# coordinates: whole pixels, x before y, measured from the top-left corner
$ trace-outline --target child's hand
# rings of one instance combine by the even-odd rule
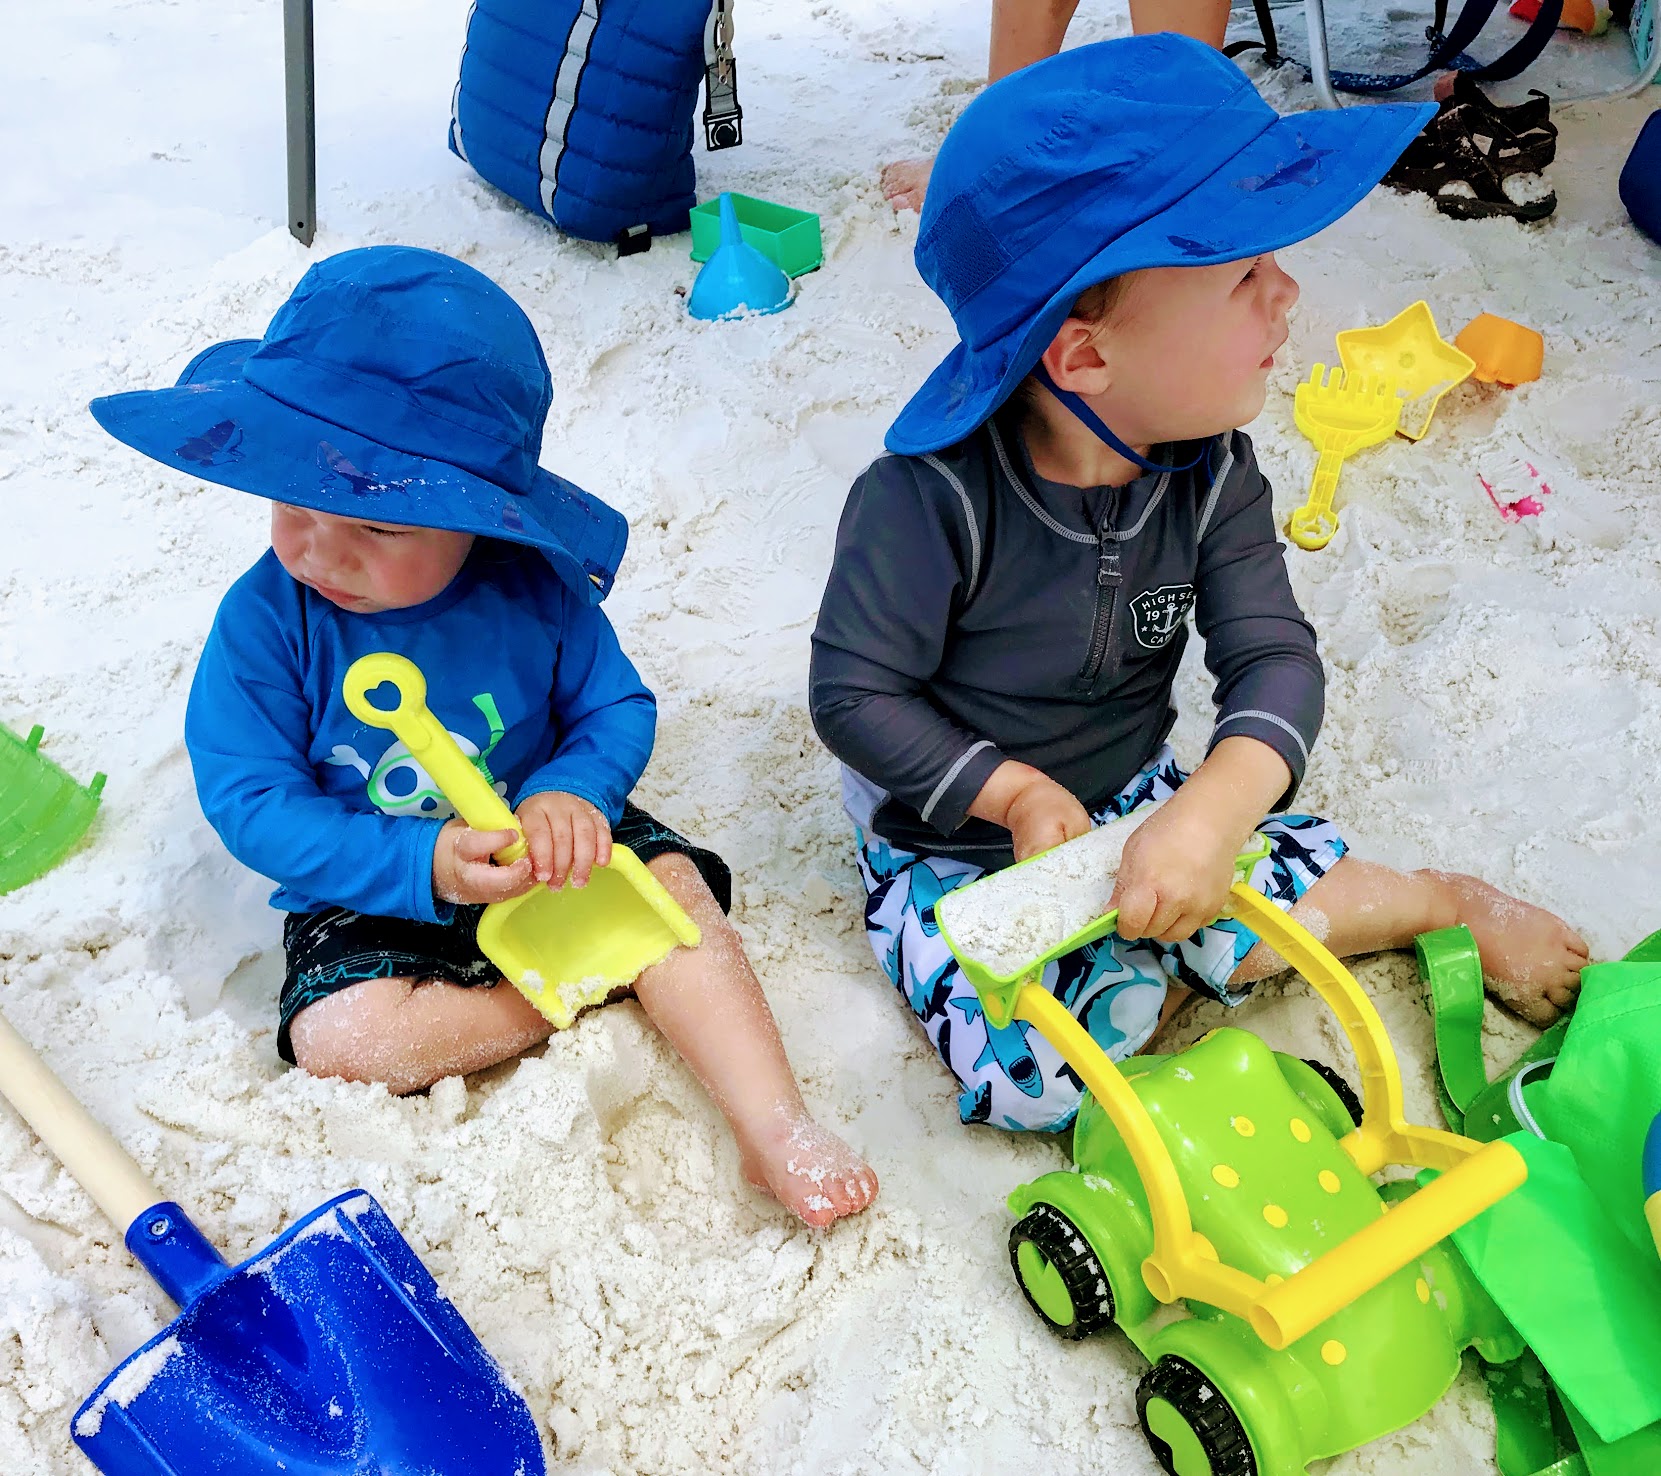
[[[1017,862],[1084,834],[1092,828],[1090,818],[1079,800],[1069,791],[1033,766],[1007,759],[998,765],[968,808],[969,814],[1009,829]]]
[[[1149,937],[1168,943],[1180,942],[1218,918],[1226,907],[1238,847],[1233,836],[1219,829],[1203,810],[1179,805],[1175,796],[1160,811],[1143,823],[1126,843],[1111,905],[1119,910],[1116,932],[1125,939]]]
[[[1089,815],[1079,800],[1067,789],[1040,773],[1019,790],[1007,808],[1005,822],[1011,834],[1015,859],[1020,861],[1090,832],[1092,827]]]
[[[432,862],[434,897],[450,903],[485,904],[511,899],[527,892],[535,882],[529,855],[509,865],[499,866],[492,862],[493,853],[513,843],[517,835],[511,830],[480,832],[469,828],[460,818],[454,818],[445,823],[438,835]]]
[[[568,879],[577,889],[586,886],[593,867],[608,865],[611,855],[611,832],[605,815],[589,801],[565,792],[549,791],[527,797],[515,811],[530,848],[534,881],[559,890]]]

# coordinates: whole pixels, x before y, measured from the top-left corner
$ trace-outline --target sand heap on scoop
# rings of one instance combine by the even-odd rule
[[[1125,845],[1138,828],[1164,804],[1162,800],[1046,852],[1026,863],[992,875],[942,899],[937,908],[959,954],[991,969],[996,975],[1008,977],[1046,955],[1108,911]]]

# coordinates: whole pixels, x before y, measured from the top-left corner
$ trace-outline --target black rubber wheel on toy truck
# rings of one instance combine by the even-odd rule
[[[1050,1204],[1039,1203],[1011,1228],[1009,1243],[1011,1261],[1017,1281],[1032,1308],[1059,1336],[1079,1340],[1112,1325],[1115,1306],[1113,1294],[1105,1271],[1085,1237],[1067,1216]]]
[[[1257,1476],[1258,1465],[1243,1423],[1222,1393],[1195,1365],[1173,1355],[1165,1355],[1142,1377],[1136,1392],[1137,1413],[1146,1439],[1161,1468],[1171,1476]]]
[[[1309,1058],[1304,1058],[1306,1064],[1322,1078],[1338,1098],[1354,1123],[1358,1128],[1363,1122],[1363,1108],[1360,1098],[1338,1071],[1323,1062]]]

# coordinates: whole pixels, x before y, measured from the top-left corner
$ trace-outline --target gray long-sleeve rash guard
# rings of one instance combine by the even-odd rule
[[[1216,685],[1217,718],[1211,741],[1240,734],[1265,742],[1285,760],[1294,776],[1283,807],[1299,785],[1324,712],[1324,676],[1312,630],[1293,597],[1273,523],[1270,491],[1243,432],[1218,437],[1193,471],[1147,475],[1124,487],[1084,489],[1049,482],[1035,474],[1017,429],[1001,415],[960,444],[935,455],[881,457],[862,474],[848,497],[814,637],[809,703],[820,739],[844,763],[847,806],[866,832],[902,848],[997,867],[1013,859],[1007,830],[966,814],[988,777],[1008,757],[1041,769],[1095,811],[1152,758],[1175,721],[1170,698],[1192,611]],[[1161,447],[1166,460],[1183,461],[1199,446]]]

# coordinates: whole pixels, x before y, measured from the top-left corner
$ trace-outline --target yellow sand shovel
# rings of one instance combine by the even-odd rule
[[[603,999],[614,989],[628,984],[678,946],[697,947],[701,932],[652,873],[627,846],[613,842],[609,866],[594,868],[586,887],[555,890],[539,885],[520,897],[487,906],[477,929],[480,948],[556,1028],[567,1028],[580,1010]],[[426,705],[427,684],[421,670],[402,656],[382,652],[361,657],[347,670],[343,697],[350,711],[363,722],[393,731],[470,827],[478,831],[515,830],[520,838],[496,854],[498,863],[511,863],[525,854],[527,842],[513,813]],[[371,697],[384,683],[397,690],[397,706],[379,707]]]
[[[1307,501],[1292,513],[1288,527],[1289,538],[1301,548],[1314,551],[1325,547],[1338,529],[1338,519],[1332,504],[1344,460],[1355,452],[1388,439],[1397,429],[1402,405],[1389,382],[1379,376],[1356,374],[1333,368],[1329,379],[1326,365],[1316,363],[1308,380],[1297,387],[1294,405],[1296,425],[1320,453]]]

